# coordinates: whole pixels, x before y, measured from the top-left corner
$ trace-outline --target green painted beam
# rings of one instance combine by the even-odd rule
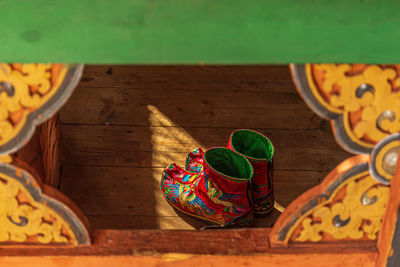
[[[182,63],[229,64],[329,62],[386,63],[400,63],[400,1],[392,0],[383,1],[377,0],[240,0],[0,0],[0,61],[15,62],[58,62],[164,64]]]

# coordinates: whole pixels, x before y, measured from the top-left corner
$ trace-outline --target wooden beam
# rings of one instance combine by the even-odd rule
[[[135,1],[115,0],[98,0],[95,4],[89,0],[39,0],[35,1],[25,0],[16,1],[6,0],[0,2],[0,9],[2,10],[0,36],[0,60],[4,62],[73,62],[96,63],[230,63],[288,63],[323,62],[400,63],[399,37],[400,31],[400,18],[396,12],[400,8],[400,3],[395,1],[384,2],[377,0],[354,1],[338,0],[333,5],[331,1],[294,0],[280,1],[237,0],[233,2],[229,0],[214,1],[210,0],[187,1],[183,0],[139,0]]]
[[[317,267],[324,261],[324,266],[374,266],[377,255],[376,251],[375,242],[337,242],[333,244],[304,244],[300,247],[284,249],[271,249],[267,241],[270,228],[247,228],[242,229],[208,230],[201,231],[153,230],[94,230],[92,234],[92,245],[75,248],[47,246],[37,247],[27,247],[9,246],[5,249],[0,249],[0,266],[23,266],[29,263],[29,266],[123,266],[165,265],[186,266],[193,263],[199,266],[223,266],[234,263],[234,266],[241,266],[250,264],[254,266],[302,266]]]
[[[198,231],[186,230],[93,230],[91,237],[92,244],[89,246],[82,246],[78,248],[63,246],[46,246],[48,245],[30,247],[24,246],[22,250],[18,245],[7,246],[7,249],[0,249],[0,257],[9,256],[85,256],[115,256],[132,255],[141,256],[174,253],[201,255],[242,255],[265,254],[351,254],[359,253],[362,254],[376,253],[376,242],[366,241],[340,241],[332,243],[321,243],[317,244],[310,242],[288,248],[270,248],[268,238],[271,228],[243,228],[241,229],[207,230]]]
[[[143,266],[240,266],[264,266],[279,267],[283,266],[288,267],[306,266],[311,267],[329,266],[332,267],[352,267],[356,266],[371,267],[375,266],[376,253],[371,252],[369,253],[355,253],[350,255],[342,254],[297,254],[273,255],[269,254],[248,256],[248,255],[227,256],[215,255],[211,256],[207,255],[175,254],[166,254],[150,256],[137,256],[133,255],[125,256],[68,256],[26,257],[22,256],[16,257],[6,257],[0,258],[0,264],[3,266],[10,266],[17,267],[22,266],[39,267],[43,266],[50,267],[62,267],[66,266],[73,267],[90,266],[103,267],[116,266],[120,267]]]

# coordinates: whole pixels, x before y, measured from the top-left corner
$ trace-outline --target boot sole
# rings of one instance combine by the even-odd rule
[[[194,217],[200,220],[200,221],[212,223],[216,226],[221,226],[221,228],[226,227],[248,227],[251,225],[244,225],[236,224],[227,226],[220,223],[211,219],[206,218],[195,214],[189,213],[177,207],[175,207],[175,205],[171,203],[171,201],[166,198],[163,193],[163,195],[168,204],[172,206],[175,209],[189,216]]]
[[[215,225],[224,226],[224,225],[218,222],[208,218],[202,217],[198,215],[187,212],[177,207],[169,200],[164,196],[165,199],[168,203],[170,205],[175,209],[189,216],[194,217],[204,222],[210,222],[214,224]]]
[[[260,218],[268,216],[274,209],[274,206],[272,207],[268,210],[263,212],[258,212],[254,211],[254,215],[256,218]]]

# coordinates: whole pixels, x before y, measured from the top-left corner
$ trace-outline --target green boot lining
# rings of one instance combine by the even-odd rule
[[[253,174],[253,169],[250,163],[247,159],[231,150],[224,148],[213,148],[206,151],[204,157],[206,162],[212,169],[221,174],[230,178],[242,180],[248,180],[252,178]]]
[[[248,130],[238,130],[232,134],[232,145],[235,150],[240,153],[248,157],[256,159],[268,159],[266,160],[272,159],[274,153],[274,149],[270,140],[261,134],[254,131]]]

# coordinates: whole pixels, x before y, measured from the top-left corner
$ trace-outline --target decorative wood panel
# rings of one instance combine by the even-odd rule
[[[16,244],[25,245],[42,245],[49,244],[54,245],[73,246],[86,244],[90,244],[89,234],[84,222],[76,215],[75,208],[70,205],[69,206],[56,198],[67,199],[62,194],[49,187],[42,186],[34,176],[22,167],[23,163],[18,161],[18,158],[14,164],[12,157],[2,157],[3,161],[0,166],[0,245]],[[46,194],[47,191],[50,195]]]
[[[30,141],[35,132],[35,127],[49,118],[58,111],[72,93],[80,78],[83,65],[47,64],[10,64],[0,63],[0,70],[0,236],[0,245],[41,246],[45,245],[58,246],[73,246],[89,244],[90,240],[86,220],[74,204],[58,191],[42,183],[56,180],[53,184],[57,185],[60,176],[51,169],[59,169],[57,145],[59,141],[59,132],[57,126],[57,117],[53,118],[37,131],[34,138]]]
[[[332,126],[337,142],[346,150],[352,153],[369,153],[378,142],[390,134],[400,131],[400,65],[373,65],[351,64],[307,64],[303,65],[291,65],[293,78],[300,94],[312,110],[320,116],[332,122]]]
[[[381,183],[372,176],[369,171],[369,157],[366,155],[359,155],[346,160],[336,167],[325,179],[321,184],[308,191],[292,202],[276,222],[271,235],[271,243],[275,246],[286,246],[290,243],[330,241],[339,240],[376,240],[379,229],[380,230],[384,213],[388,198],[389,186]]]
[[[400,65],[323,64],[291,65],[293,77],[299,92],[311,109],[320,116],[331,121],[333,131],[337,141],[345,150],[360,155],[347,159],[336,167],[324,180],[321,184],[308,191],[291,203],[277,221],[270,235],[271,245],[276,247],[293,245],[308,242],[336,242],[340,240],[376,240],[382,227],[383,217],[387,208],[391,180],[395,172],[400,144],[400,122],[399,118],[400,110],[400,95],[397,90],[400,85]]]
[[[35,126],[43,122],[54,114],[65,102],[72,93],[80,78],[83,67],[82,65],[44,64],[10,64],[0,63],[0,154],[9,154],[16,151],[20,148],[27,142],[34,132]]]

